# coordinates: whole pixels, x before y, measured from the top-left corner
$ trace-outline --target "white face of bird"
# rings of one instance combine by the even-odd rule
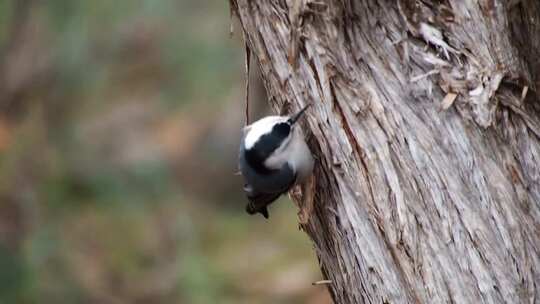
[[[244,130],[245,137],[244,141],[245,149],[247,150],[253,147],[258,140],[264,135],[270,133],[275,125],[279,123],[283,123],[288,121],[289,117],[285,116],[267,116],[245,127]]]
[[[286,123],[290,125],[292,131],[296,125],[296,123],[306,110],[311,104],[309,104],[304,107],[297,113],[290,116],[268,116],[261,119],[249,125],[244,128],[244,134],[245,136],[244,141],[245,149],[249,149],[253,147],[256,143],[262,136],[271,132],[275,125],[282,123]],[[295,132],[291,132],[293,135]]]

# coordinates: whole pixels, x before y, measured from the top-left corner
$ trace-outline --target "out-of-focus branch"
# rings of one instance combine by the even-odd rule
[[[6,119],[5,113],[10,104],[19,102],[17,92],[22,90],[11,90],[7,83],[10,71],[8,67],[9,58],[14,54],[20,50],[24,36],[25,29],[30,21],[30,12],[35,0],[12,0],[14,10],[11,19],[6,40],[0,45],[0,120]],[[8,194],[0,193],[0,246],[4,249],[8,249],[11,253],[15,253],[19,250],[26,231],[25,226],[24,210],[14,195]],[[18,192],[24,192],[20,188]]]
[[[6,40],[2,45],[0,49],[0,112],[4,112],[5,108],[14,101],[13,99],[17,94],[8,89],[6,82],[9,70],[7,67],[8,58],[20,48],[24,37],[24,32],[30,20],[31,10],[36,1],[34,0],[11,0],[14,2],[13,7],[13,12]]]
[[[31,8],[35,0],[11,0],[15,2],[14,4],[14,9],[13,16],[11,19],[11,23],[9,27],[9,32],[5,43],[3,43],[0,53],[2,60],[5,58],[5,54],[10,52],[16,45],[19,38],[20,38],[25,26],[28,22]]]

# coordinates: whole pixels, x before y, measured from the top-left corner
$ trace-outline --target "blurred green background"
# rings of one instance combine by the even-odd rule
[[[270,221],[245,214],[241,178],[235,175],[238,139],[243,122],[243,47],[238,25],[232,40],[229,34],[230,21],[228,1],[130,0],[49,0],[0,0],[0,303],[331,303],[324,287],[310,285],[321,277],[310,242],[297,226],[296,209],[286,197],[271,207]],[[253,117],[266,114],[264,90],[255,75],[252,80]]]

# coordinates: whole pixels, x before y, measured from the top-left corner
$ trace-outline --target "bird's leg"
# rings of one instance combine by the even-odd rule
[[[297,185],[290,191],[290,195],[294,201],[298,202],[298,209],[299,207],[298,216],[300,225],[306,225],[309,221],[313,210],[314,202],[316,179],[313,173],[304,183]]]
[[[298,215],[300,224],[305,225],[308,223],[310,218],[313,211],[314,204],[316,183],[316,178],[314,173],[308,179],[303,185],[303,205],[299,211]]]
[[[302,202],[302,189],[300,184],[296,184],[295,186],[291,188],[288,194],[289,194],[289,198],[296,204],[298,208],[301,208]]]

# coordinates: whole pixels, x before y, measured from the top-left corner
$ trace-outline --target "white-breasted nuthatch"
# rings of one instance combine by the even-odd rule
[[[243,131],[243,135],[240,146],[239,163],[240,170],[245,180],[244,190],[249,201],[245,210],[250,214],[260,213],[267,219],[269,215],[266,207],[297,183],[305,181],[312,173],[314,161],[310,151],[304,139],[304,135],[297,121],[303,115],[309,104],[292,116],[271,116],[265,117],[245,127]]]

